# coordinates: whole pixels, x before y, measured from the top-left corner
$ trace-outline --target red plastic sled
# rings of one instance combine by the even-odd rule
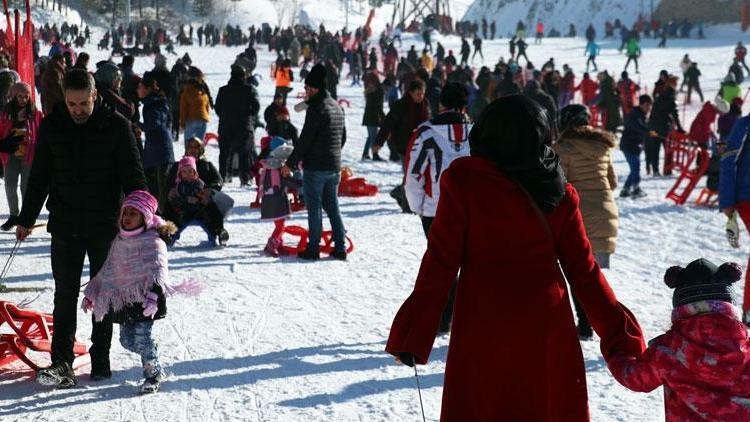
[[[211,140],[216,140],[217,143],[218,141],[218,135],[214,133],[205,133],[203,140],[203,144],[204,148]]]
[[[346,197],[356,197],[375,196],[378,192],[378,186],[367,184],[365,179],[360,177],[343,180],[339,183],[338,195]]]
[[[673,186],[667,194],[665,198],[673,200],[677,205],[684,205],[700,180],[706,173],[710,164],[710,157],[708,151],[698,145],[687,140],[687,136],[676,131],[672,131],[669,136],[667,144],[669,146],[666,151],[664,168],[666,175],[667,170],[672,170],[679,171],[679,175]],[[700,164],[697,168],[692,168],[693,164],[700,160]]]
[[[19,359],[32,369],[36,371],[41,368],[28,356],[27,351],[50,353],[53,329],[53,317],[49,314],[18,308],[15,304],[5,301],[0,301],[0,328],[8,326],[13,332],[0,334],[0,367],[3,367]],[[76,341],[74,345],[74,356],[79,357],[88,354],[86,344]]]
[[[284,227],[284,232],[290,235],[301,238],[300,239],[296,246],[282,245],[281,248],[282,253],[286,255],[295,255],[300,251],[305,250],[307,246],[309,233],[308,230],[300,226],[293,225]],[[326,254],[333,252],[333,246],[332,231],[323,231],[321,237],[322,244],[320,248],[320,252]],[[353,241],[346,235],[346,241],[348,244],[346,252],[351,253],[354,249]]]

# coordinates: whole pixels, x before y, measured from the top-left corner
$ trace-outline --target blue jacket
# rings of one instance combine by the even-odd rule
[[[750,153],[747,151],[741,153],[742,149],[750,146],[743,143],[750,128],[750,115],[745,117],[738,119],[726,141],[726,149],[721,158],[720,178],[719,205],[720,209],[735,206],[738,202],[750,200]]]
[[[600,49],[599,45],[593,42],[589,42],[586,46],[586,54],[589,56],[593,56],[595,57],[599,55]]]
[[[143,165],[144,169],[148,169],[175,162],[174,155],[172,138],[170,130],[172,117],[168,106],[166,97],[155,94],[151,94],[142,100],[143,104],[142,119],[143,117],[142,130],[145,135],[145,141],[143,155]]]

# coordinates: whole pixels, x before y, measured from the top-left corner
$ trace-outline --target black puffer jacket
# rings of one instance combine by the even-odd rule
[[[302,161],[305,170],[323,171],[339,171],[341,166],[341,150],[346,141],[346,135],[345,118],[343,110],[326,90],[322,90],[306,102],[308,106],[304,125],[298,141],[291,155],[287,160],[287,166],[293,168]]]
[[[680,123],[679,115],[676,103],[676,94],[674,88],[667,87],[664,91],[654,102],[650,117],[649,123],[650,127],[664,137],[668,135],[674,123],[678,130],[683,130]]]
[[[255,124],[254,120],[260,109],[260,107],[255,89],[240,78],[231,78],[227,84],[219,89],[215,105],[215,111],[219,117],[218,134],[220,138],[226,137],[235,142],[242,141],[252,138]]]
[[[38,134],[35,157],[32,167],[27,190],[19,218],[19,225],[26,227],[33,226],[46,200],[49,213],[48,232],[60,235],[103,236],[114,237],[118,229],[117,225],[118,213],[122,195],[138,189],[147,189],[140,156],[128,120],[98,100],[93,113],[86,123],[79,125],[72,120],[65,105],[61,102],[41,123]]]

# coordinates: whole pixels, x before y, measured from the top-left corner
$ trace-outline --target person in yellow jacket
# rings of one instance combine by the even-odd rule
[[[273,75],[276,86],[275,95],[280,94],[283,98],[284,105],[286,105],[287,94],[292,90],[291,83],[294,80],[291,68],[291,61],[288,59],[284,59],[280,65],[274,66]]]
[[[204,80],[204,75],[201,70],[191,65],[187,73],[187,79],[180,94],[179,121],[184,133],[184,142],[187,143],[191,138],[196,137],[203,140],[206,131],[210,110],[213,106],[213,100],[209,88]]]
[[[424,49],[422,53],[421,59],[420,59],[422,67],[424,67],[427,71],[431,73],[434,67],[434,61],[427,49]]]

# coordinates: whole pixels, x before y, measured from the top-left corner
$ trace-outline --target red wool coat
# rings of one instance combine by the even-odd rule
[[[601,350],[606,358],[620,351],[632,351],[638,354],[645,348],[640,328],[631,313],[618,302],[593,257],[578,207],[579,197],[572,185],[567,185],[565,195],[558,207],[546,216],[551,235],[525,193],[490,161],[475,156],[456,159],[441,177],[441,197],[414,290],[395,316],[386,348],[388,353],[411,352],[420,365],[427,362],[451,285],[460,269],[444,384],[441,421],[585,421],[589,419],[584,364],[564,279],[557,264],[556,251],[574,292],[583,304],[594,328],[602,338]]]
[[[651,341],[647,350],[642,355],[628,356],[618,356],[608,361],[609,368],[617,380],[626,387],[636,391],[649,392],[664,384],[666,420],[670,422],[715,421],[750,421],[750,344],[746,327],[735,317],[731,305],[725,302],[702,302],[702,307],[711,306],[711,312],[698,314],[692,304],[677,308],[673,314],[673,326],[668,332]]]

